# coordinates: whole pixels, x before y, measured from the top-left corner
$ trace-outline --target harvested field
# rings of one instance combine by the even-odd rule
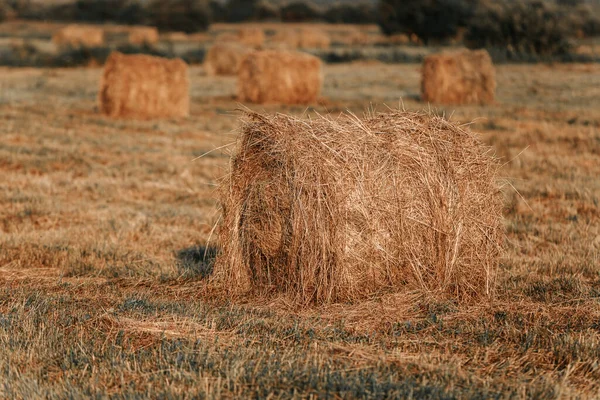
[[[52,41],[58,46],[63,47],[98,47],[104,45],[104,30],[100,27],[72,24],[58,30],[52,37]]]
[[[597,399],[600,392],[600,274],[600,162],[600,67],[594,64],[497,65],[495,105],[432,106],[432,110],[469,127],[501,158],[501,175],[515,187],[504,194],[505,251],[500,259],[494,299],[465,304],[416,292],[386,293],[366,300],[300,307],[286,296],[229,298],[209,285],[218,240],[213,229],[219,220],[217,186],[225,177],[240,127],[235,77],[205,76],[202,66],[190,66],[190,116],[184,119],[150,120],[112,119],[99,113],[96,105],[102,68],[0,68],[0,383],[0,398],[311,398],[490,398]],[[299,118],[349,111],[361,117],[370,104],[379,111],[400,107],[412,112],[425,108],[420,99],[421,64],[392,65],[362,62],[325,66],[321,100],[315,106],[268,104],[252,107],[259,113],[283,113]]]

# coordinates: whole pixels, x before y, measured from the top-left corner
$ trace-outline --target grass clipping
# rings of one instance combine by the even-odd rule
[[[492,61],[487,51],[483,50],[472,51],[468,50],[429,55],[424,59],[422,75],[422,97],[424,101],[442,104],[494,104],[496,87],[495,70]]]
[[[188,68],[186,63],[180,59],[171,60],[147,55],[127,55],[117,52],[112,52],[106,62],[100,85],[98,100],[100,110],[103,114],[113,117],[142,118],[161,118],[184,117],[189,115],[189,87]]]
[[[442,118],[416,113],[394,111],[389,113],[368,115],[362,120],[352,115],[304,120],[283,115],[267,116],[249,112],[245,118],[237,151],[231,162],[230,174],[221,189],[222,220],[219,230],[220,253],[216,261],[213,279],[231,295],[253,292],[264,294],[279,292],[303,303],[325,303],[357,300],[388,292],[415,291],[450,297],[462,303],[493,295],[503,234],[502,221],[502,196],[496,179],[499,163],[472,132]]]

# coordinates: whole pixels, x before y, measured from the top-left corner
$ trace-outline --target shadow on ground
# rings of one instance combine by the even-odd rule
[[[214,262],[218,252],[218,248],[211,246],[196,246],[180,250],[176,253],[178,269],[184,278],[207,278],[212,274]]]

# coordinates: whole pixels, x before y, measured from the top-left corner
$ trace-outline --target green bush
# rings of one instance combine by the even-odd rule
[[[466,37],[466,42],[469,47],[478,48],[501,48],[510,53],[525,54],[533,54],[543,56],[559,55],[568,53],[570,46],[567,38],[572,34],[563,16],[559,11],[548,6],[539,0],[525,3],[518,2],[514,3],[492,4],[494,3],[483,4],[479,7],[469,27]]]
[[[226,18],[228,22],[241,22],[255,19],[257,8],[259,4],[259,0],[229,0],[226,6]]]
[[[146,9],[149,24],[157,27],[158,29],[168,31],[182,31],[188,33],[208,30],[207,29],[211,21],[211,13],[209,4],[207,0],[151,0]]]
[[[379,4],[379,25],[385,34],[390,35],[398,33],[415,34],[426,43],[447,39],[456,36],[459,28],[467,25],[472,13],[474,0],[381,0]]]

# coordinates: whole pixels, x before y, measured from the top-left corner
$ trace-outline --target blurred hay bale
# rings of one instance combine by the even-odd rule
[[[495,70],[489,55],[485,50],[470,51],[463,50],[455,52],[430,55],[425,58],[423,65],[421,86],[423,101],[444,104],[488,104],[494,102],[496,85],[495,76]]]
[[[189,115],[189,84],[187,64],[180,59],[171,60],[147,55],[125,55],[118,52],[112,52],[106,62],[99,90],[99,108],[102,113],[111,117],[146,118],[161,118],[184,117]]]
[[[322,78],[321,62],[318,58],[311,55],[292,51],[269,50],[251,52],[243,59],[239,68],[237,85],[238,91],[238,100],[247,102],[262,103],[306,104],[316,101],[320,93],[323,77]]]
[[[238,35],[240,43],[251,47],[258,48],[262,47],[265,41],[265,34],[263,30],[259,28],[244,28],[239,30]]]
[[[325,49],[330,47],[331,41],[330,37],[324,30],[317,28],[302,28],[298,29],[283,29],[278,31],[271,39],[271,42],[286,46],[290,49],[302,48],[303,49]]]
[[[222,222],[219,229],[220,252],[214,268],[214,284],[234,295],[253,291],[261,294],[284,293],[303,303],[353,301],[386,292],[416,291],[466,302],[493,295],[503,235],[502,211],[503,198],[496,181],[499,163],[475,133],[442,118],[423,114],[394,111],[384,114],[367,115],[362,121],[352,114],[303,120],[279,114],[272,116],[249,113],[244,120],[236,154],[232,157],[229,175],[221,188]]]
[[[216,43],[236,43],[255,48],[259,48],[262,47],[265,41],[265,35],[263,30],[259,28],[243,28],[235,32],[225,32],[218,35],[215,40]]]
[[[212,75],[236,75],[238,71],[243,58],[251,51],[251,49],[241,44],[229,42],[224,42],[220,43],[216,43],[210,47],[205,56],[204,65],[207,74]]]
[[[169,32],[165,34],[164,35],[165,40],[173,42],[185,42],[190,40],[190,39],[189,35],[183,32]]]
[[[60,29],[53,35],[52,40],[58,47],[99,47],[104,45],[104,30],[99,27],[85,25],[71,24]]]
[[[158,30],[154,27],[133,27],[129,32],[128,40],[130,44],[137,45],[152,45],[156,44],[159,40],[159,35]]]

